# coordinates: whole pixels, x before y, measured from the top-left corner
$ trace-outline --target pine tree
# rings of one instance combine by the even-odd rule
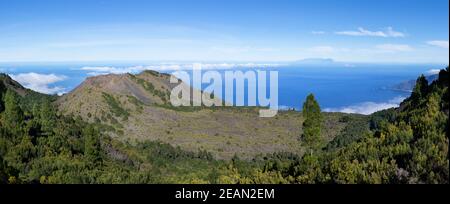
[[[420,100],[424,98],[426,95],[428,91],[428,82],[424,75],[421,75],[416,81],[416,83],[411,96],[414,103],[416,104],[420,103]]]
[[[320,107],[313,94],[311,94],[307,96],[306,100],[303,105],[303,112],[302,112],[305,119],[304,123],[303,124],[303,134],[302,138],[306,145],[310,146],[312,150],[313,149],[314,149],[322,142],[321,139],[321,129],[323,118]]]
[[[83,129],[82,133],[84,137],[85,143],[84,154],[87,158],[90,161],[95,163],[101,160],[100,149],[101,149],[100,142],[100,136],[98,130],[97,131],[93,125],[89,125]]]
[[[3,112],[4,108],[4,103],[3,98],[5,91],[6,93],[6,88],[3,82],[1,80],[0,83],[0,112]]]
[[[51,131],[55,128],[56,122],[56,115],[52,105],[49,100],[45,100],[43,103],[39,113],[39,117],[41,126],[41,131],[46,135],[48,135],[52,133],[54,131]]]
[[[24,115],[19,105],[19,100],[18,96],[15,92],[8,89],[4,97],[5,105],[5,110],[3,114],[3,123],[5,127],[9,133],[16,137],[20,135],[22,132],[23,123],[24,119]]]

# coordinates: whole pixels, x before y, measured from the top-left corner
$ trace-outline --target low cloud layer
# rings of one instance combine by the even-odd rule
[[[25,87],[38,92],[48,94],[61,94],[65,93],[65,88],[58,86],[50,86],[53,84],[64,80],[68,78],[67,77],[63,75],[47,74],[40,74],[32,72],[28,73],[22,73],[15,75],[11,75],[12,79],[14,79]]]
[[[115,74],[134,73],[132,74],[137,73],[146,69],[146,68],[142,66],[124,67],[113,67],[101,66],[93,67],[95,66],[91,66],[87,67],[82,67],[81,70],[88,71],[90,72],[86,73],[91,76],[103,75],[108,74]]]
[[[145,70],[166,71],[177,70],[188,70],[192,69],[201,65],[201,68],[205,70],[221,69],[242,68],[263,68],[276,67],[281,65],[279,64],[266,64],[244,63],[218,63],[214,64],[198,64],[195,67],[194,64],[168,64],[152,65],[142,66],[120,67],[96,67],[92,66],[86,67],[82,67],[81,70],[88,71],[90,72],[86,73],[91,76],[110,74],[121,74],[128,73],[135,74],[141,72]]]
[[[438,69],[431,69],[427,71],[427,74],[431,75],[438,74],[440,74],[438,73],[442,70]]]
[[[324,109],[324,112],[336,112],[351,113],[355,113],[359,114],[368,115],[378,111],[391,108],[398,107],[401,102],[406,98],[404,97],[397,97],[395,98],[390,100],[386,102],[379,103],[373,102],[365,102],[358,104],[355,105],[338,108],[328,108]]]

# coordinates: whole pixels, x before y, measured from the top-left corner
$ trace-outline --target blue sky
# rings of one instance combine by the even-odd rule
[[[438,63],[448,63],[449,59],[449,4],[449,0],[346,0],[246,1],[223,0],[195,1],[106,0],[102,1],[90,0],[0,0],[0,62],[51,61],[109,61],[113,60],[134,61],[142,60],[157,61],[289,61],[307,58],[332,58],[338,61],[361,62]]]

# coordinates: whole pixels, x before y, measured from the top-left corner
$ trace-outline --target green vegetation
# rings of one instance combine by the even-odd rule
[[[128,111],[121,107],[121,105],[120,101],[119,101],[111,95],[106,93],[103,93],[103,97],[106,102],[109,106],[112,113],[117,117],[122,117],[123,120],[127,120],[129,115]]]
[[[343,116],[340,120],[341,122],[345,122],[347,124],[342,132],[337,136],[330,142],[327,144],[326,148],[327,150],[331,150],[341,148],[346,146],[354,142],[359,141],[363,138],[367,137],[371,133],[369,127],[369,120],[367,117],[359,116],[355,116],[351,117],[347,116]]]
[[[133,96],[127,96],[128,98],[128,102],[129,102],[135,106],[136,108],[136,112],[137,110],[140,114],[143,110],[143,106],[146,105],[135,97]]]
[[[27,106],[21,107],[19,101],[24,99],[13,91],[7,89],[0,83],[2,99],[0,104],[4,107],[1,114],[0,127],[0,183],[156,183],[199,182],[198,178],[208,179],[209,174],[200,174],[201,169],[212,169],[220,167],[214,163],[221,163],[213,160],[211,155],[204,151],[197,153],[185,152],[166,144],[155,142],[149,142],[132,145],[120,143],[102,135],[100,126],[86,123],[77,118],[58,115],[52,105],[51,97],[47,98],[48,102],[41,106],[34,104],[33,110],[22,109]],[[177,180],[178,175],[184,175],[182,180]],[[183,166],[187,168],[182,170],[176,170]]]
[[[201,106],[174,106],[171,104],[164,104],[158,105],[160,104],[156,104],[153,106],[159,107],[176,111],[185,112],[192,112],[199,111],[205,109],[205,107]]]
[[[105,132],[115,128],[97,123],[88,124],[79,117],[59,115],[54,105],[55,97],[38,94],[27,91],[12,88],[0,82],[0,183],[193,183],[377,183],[448,183],[449,178],[448,129],[449,104],[448,81],[449,68],[440,71],[439,79],[430,84],[420,76],[411,97],[402,102],[400,108],[381,111],[368,117],[353,115],[336,115],[346,126],[335,138],[328,142],[323,139],[325,122],[318,103],[312,95],[308,96],[303,108],[304,122],[302,139],[313,152],[302,154],[283,152],[257,156],[252,159],[244,160],[236,156],[229,160],[218,160],[204,149],[189,151],[158,141],[130,142],[122,141],[106,136]],[[126,115],[118,100],[107,94],[103,94],[114,115],[120,117]],[[140,104],[132,98],[128,98],[130,103]],[[250,111],[255,109],[244,109]]]
[[[448,97],[448,77],[449,71],[447,66],[446,70],[441,70],[439,79],[430,85],[420,76],[417,85],[411,97],[404,101],[399,109],[391,109],[375,115],[371,125],[374,129],[372,134],[359,138],[351,137],[349,141],[356,139],[353,143],[343,142],[344,145],[332,145],[338,148],[313,155],[305,154],[302,159],[292,162],[290,166],[273,172],[280,172],[286,180],[296,183],[448,183],[449,176],[448,131],[448,118],[449,114]],[[390,116],[383,120],[380,120],[381,115]]]
[[[159,77],[161,74],[159,72],[152,70],[146,70],[142,73],[147,73],[152,75],[156,77]]]
[[[133,80],[137,83],[140,84],[143,88],[154,96],[158,96],[163,102],[163,103],[167,103],[169,100],[169,93],[167,93],[163,91],[158,90],[153,84],[141,78],[139,78],[133,75],[130,75]],[[152,72],[148,71],[147,72],[152,74],[152,75],[156,76],[160,76],[158,75],[160,74],[156,75],[154,71]]]

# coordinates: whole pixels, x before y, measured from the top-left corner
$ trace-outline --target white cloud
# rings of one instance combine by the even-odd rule
[[[165,71],[170,70],[168,71],[177,70],[189,70],[194,68],[194,64],[190,63],[183,64],[171,63],[162,64],[142,66],[142,65],[138,66],[124,67],[117,67],[99,66],[97,67],[93,66],[89,66],[80,68],[80,70],[88,71],[87,75],[93,76],[109,74],[120,74],[129,73],[136,74],[145,70]],[[245,68],[264,68],[277,67],[283,64],[258,63],[194,63],[201,65],[201,68],[206,70],[217,69]]]
[[[436,40],[434,41],[428,41],[427,44],[443,48],[447,48],[448,50],[449,46],[449,41],[447,40],[448,41],[442,40]]]
[[[380,44],[382,45],[377,45],[376,48],[382,51],[391,52],[404,52],[411,51],[415,50],[410,46],[405,44]]]
[[[388,37],[405,37],[405,34],[401,32],[395,31],[394,31],[392,27],[388,27],[386,33]]]
[[[405,34],[401,32],[395,31],[394,31],[392,27],[388,27],[385,31],[373,31],[367,30],[361,27],[359,27],[358,30],[354,31],[339,31],[334,33],[339,35],[358,36],[362,36],[381,37],[405,37]]]
[[[123,74],[127,73],[136,74],[146,70],[157,70],[161,71],[166,70],[175,70],[192,69],[192,65],[176,64],[161,64],[159,65],[154,65],[142,66],[144,65],[126,67],[122,67],[94,66],[89,66],[80,68],[80,70],[89,71],[91,71],[86,74],[92,76],[93,76],[109,74]]]
[[[40,74],[32,72],[28,73],[22,73],[15,75],[11,75],[12,78],[21,84],[25,87],[33,90],[39,92],[47,94],[61,94],[65,92],[65,88],[58,86],[50,87],[50,85],[64,80],[68,78],[67,77],[63,75],[47,74]]]
[[[324,31],[312,31],[311,33],[315,35],[322,35],[327,33]]]
[[[401,102],[406,98],[404,97],[400,97],[400,96],[385,102],[380,103],[372,102],[365,102],[358,104],[355,105],[338,108],[326,108],[325,107],[324,112],[336,112],[351,113],[355,113],[367,115],[371,114],[378,111],[391,108],[398,107]]]
[[[398,96],[388,101],[388,103],[392,103],[399,104],[405,100],[406,98],[407,97]]]
[[[89,75],[93,75],[112,74],[116,74],[133,73],[137,73],[146,69],[145,67],[141,66],[123,67],[124,68],[114,67],[109,67],[105,66],[93,67],[87,66],[89,67],[82,67],[81,70],[90,71],[92,71],[87,74]]]
[[[434,75],[434,74],[438,74],[440,71],[440,69],[431,69],[427,71],[427,74]]]

